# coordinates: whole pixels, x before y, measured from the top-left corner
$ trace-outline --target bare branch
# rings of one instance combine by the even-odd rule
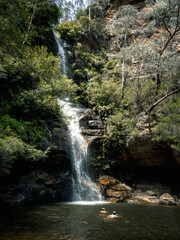
[[[166,30],[169,34],[171,36],[172,35],[167,25],[166,24],[165,19],[163,19],[163,23]]]
[[[157,75],[155,74],[149,74],[144,76],[140,76],[138,77],[139,79],[146,78],[152,77]],[[137,79],[137,75],[136,77],[132,77],[127,79],[128,80],[133,80]]]
[[[179,22],[180,11],[180,7],[178,7],[177,15],[177,19],[176,26],[173,33],[171,33],[166,25],[164,19],[163,22],[165,27],[169,34],[169,37],[166,42],[163,48],[160,53],[160,56],[164,55],[163,54],[170,42],[176,34],[180,29]]]
[[[31,17],[28,29],[26,35],[22,44],[22,48],[25,43],[29,34],[31,28],[32,22],[34,17],[37,4],[37,0],[36,0],[33,8],[33,12]]]
[[[179,92],[180,90],[180,88],[177,89],[169,93],[160,99],[152,105],[146,113],[150,113],[157,105],[170,96],[174,94]]]

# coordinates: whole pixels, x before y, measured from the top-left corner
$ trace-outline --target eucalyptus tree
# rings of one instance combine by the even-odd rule
[[[151,5],[151,12],[152,16],[155,21],[155,25],[157,28],[161,28],[164,30],[158,35],[159,47],[157,53],[158,54],[158,58],[156,66],[156,78],[158,87],[161,83],[161,77],[160,79],[161,73],[161,64],[165,58],[169,57],[169,61],[173,60],[174,55],[179,54],[179,51],[177,47],[180,36],[180,1],[178,0],[159,0],[153,4],[151,3],[155,1],[147,1],[152,4]],[[171,54],[167,54],[170,53],[171,51]]]
[[[151,114],[155,107],[159,105],[163,101],[167,98],[174,94],[178,93],[180,90],[180,85],[178,76],[180,57],[176,54],[170,51],[163,54],[160,62],[159,59],[159,55],[156,50],[160,48],[156,41],[152,41],[148,43],[143,42],[138,44],[137,43],[123,49],[122,58],[125,58],[126,68],[128,71],[128,76],[126,80],[126,83],[128,87],[126,94],[128,94],[129,88],[131,94],[132,102],[134,101],[140,109],[140,111],[144,111],[148,115],[149,127],[149,131],[151,134]],[[158,60],[159,62],[159,67],[159,71],[161,71],[162,81],[161,87],[157,94],[157,87],[155,79],[156,75],[157,65]],[[129,97],[125,95],[126,100]]]
[[[176,0],[175,1],[169,0],[160,0],[158,1],[151,1],[150,12],[149,22],[146,22],[145,27],[143,23],[139,29],[143,32],[144,29],[148,30],[151,29],[151,33],[147,42],[147,36],[141,36],[141,42],[137,41],[133,44],[128,45],[127,36],[126,38],[128,32],[124,30],[123,34],[119,38],[119,47],[121,47],[120,57],[122,62],[122,95],[124,98],[124,88],[123,84],[125,83],[124,76],[124,68],[126,68],[126,84],[130,90],[126,91],[125,95],[130,91],[132,100],[133,92],[134,94],[134,100],[140,108],[140,111],[144,111],[148,115],[149,121],[149,131],[150,129],[150,116],[154,108],[167,98],[174,94],[178,94],[180,87],[180,82],[177,74],[180,66],[179,46],[180,30],[180,2]],[[130,19],[129,24],[125,23],[126,30],[130,29],[132,34],[133,29],[133,25],[131,25],[131,16],[128,16],[128,10],[125,15],[122,10],[119,13],[121,17],[120,19],[122,22]],[[135,21],[141,21],[136,19]]]
[[[117,30],[118,29],[119,29],[117,33],[116,32],[116,37],[117,45],[119,49],[125,48],[129,43],[129,39],[132,34],[135,27],[139,26],[140,13],[138,12],[137,8],[131,5],[126,5],[119,8],[117,13],[114,19],[113,20]],[[125,60],[123,57],[122,62],[122,98],[124,97],[125,79]]]

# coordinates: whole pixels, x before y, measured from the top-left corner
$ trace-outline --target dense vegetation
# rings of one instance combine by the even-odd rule
[[[180,70],[179,47],[178,43],[180,35],[180,6],[178,0],[172,0],[146,1],[146,7],[141,9],[131,5],[120,6],[110,20],[106,15],[109,1],[95,1],[84,11],[80,9],[76,15],[76,20],[69,22],[63,22],[58,26],[58,19],[63,13],[53,0],[1,0],[0,5],[0,105],[0,174],[8,174],[16,161],[31,161],[47,158],[49,149],[43,149],[41,143],[42,139],[46,137],[49,130],[60,127],[61,115],[57,101],[57,96],[63,97],[74,93],[77,89],[71,80],[61,74],[58,58],[54,57],[52,53],[54,41],[51,28],[56,25],[56,29],[59,33],[60,37],[66,41],[68,45],[69,60],[72,66],[72,79],[78,86],[78,102],[94,109],[102,118],[105,128],[102,138],[103,153],[95,160],[95,165],[108,169],[113,160],[108,158],[107,151],[109,147],[116,147],[123,153],[127,140],[147,128],[150,134],[154,140],[165,140],[175,151],[180,151],[179,141],[180,131],[179,111],[180,107],[179,94],[180,86],[179,82]],[[68,7],[63,12],[68,14]]]
[[[35,161],[46,158],[49,150],[41,148],[41,140],[45,137],[48,130],[59,126],[61,115],[57,101],[57,96],[63,97],[74,91],[72,81],[62,76],[59,65],[59,59],[53,56],[51,52],[53,39],[52,28],[53,24],[58,24],[59,16],[59,9],[53,0],[31,0],[27,1],[21,0],[1,0],[0,5],[0,92],[0,175],[5,174],[9,174],[11,169],[18,159],[20,164],[24,161]]]
[[[126,5],[120,6],[115,15],[109,20],[105,16],[108,5],[108,1],[96,1],[88,8],[84,11],[80,10],[76,16],[76,20],[71,22],[63,22],[57,29],[64,40],[70,44],[70,57],[72,62],[73,78],[80,88],[79,97],[82,102],[96,111],[101,116],[106,128],[102,139],[103,153],[99,158],[95,160],[95,164],[101,167],[108,168],[112,161],[107,158],[107,149],[110,147],[117,147],[122,152],[129,138],[148,128],[149,133],[154,140],[164,140],[174,149],[179,150],[180,123],[178,119],[180,106],[179,103],[179,93],[180,89],[179,78],[179,47],[178,43],[180,36],[180,8],[179,1],[166,0],[152,1],[146,1],[146,7],[138,9],[135,5]]]

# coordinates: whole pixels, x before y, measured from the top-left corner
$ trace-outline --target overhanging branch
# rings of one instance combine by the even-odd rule
[[[179,92],[180,90],[180,88],[177,89],[169,93],[160,99],[151,106],[147,112],[150,113],[157,105],[170,96],[174,94]]]

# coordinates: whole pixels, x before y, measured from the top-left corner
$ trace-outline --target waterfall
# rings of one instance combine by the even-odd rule
[[[88,173],[87,152],[87,144],[80,131],[78,115],[78,108],[72,107],[72,105],[69,101],[65,101],[58,99],[58,103],[62,110],[65,116],[67,116],[69,120],[68,124],[68,128],[70,143],[71,151],[70,156],[71,154],[72,170],[73,187],[72,200],[75,201],[98,201],[102,200],[101,193],[100,195],[99,190],[96,185],[92,181]],[[67,0],[59,1],[59,5],[62,1],[62,5],[61,7],[65,9],[68,4],[70,14],[72,15],[68,19],[69,21],[74,19],[76,13],[79,8],[83,8],[87,7],[89,0]],[[53,31],[56,44],[57,42],[58,51],[57,55],[60,56],[61,62],[61,70],[63,75],[68,75],[68,63],[66,54],[64,46],[65,43],[60,39],[59,39],[57,34]],[[63,20],[67,20],[67,18],[63,17]]]
[[[58,37],[57,33],[53,30],[54,37],[57,45],[57,56],[60,57],[61,61],[60,62],[61,67],[61,71],[63,75],[68,76],[68,70],[69,70],[68,66],[67,55],[64,48],[65,42],[64,44],[63,40]]]
[[[80,131],[78,115],[78,108],[73,107],[71,106],[72,104],[67,100],[68,101],[63,101],[59,99],[58,102],[61,107],[62,105],[62,110],[69,119],[68,128],[70,141],[71,153],[72,167],[73,189],[73,193],[72,200],[75,201],[99,201],[102,199],[99,190],[95,184],[92,181],[88,174],[87,149],[87,144]]]

